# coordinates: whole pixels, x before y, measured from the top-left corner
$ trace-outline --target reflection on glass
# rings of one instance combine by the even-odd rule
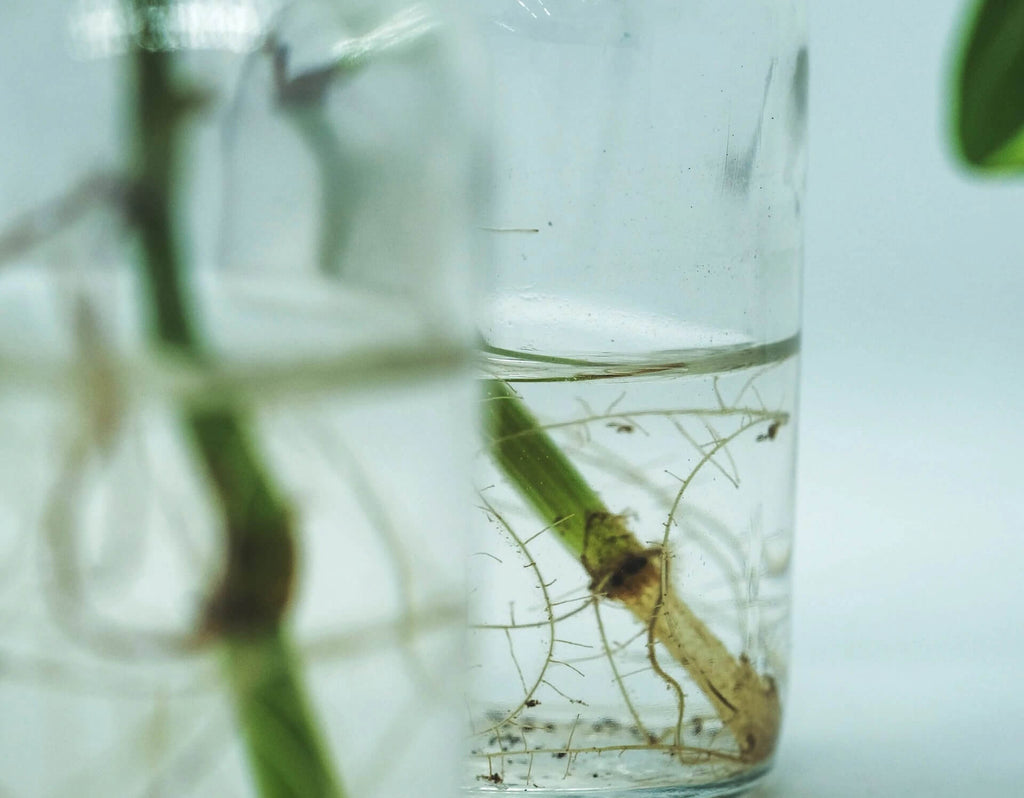
[[[221,50],[233,52],[246,52],[256,47],[265,30],[273,5],[267,0],[169,0],[147,4],[144,8],[130,7],[117,0],[79,0],[69,19],[69,33],[73,50],[79,57],[96,58],[121,54],[127,51],[133,41],[147,49],[167,51],[186,50]]]

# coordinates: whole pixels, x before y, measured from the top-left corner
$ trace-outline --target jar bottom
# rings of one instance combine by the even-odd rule
[[[651,788],[645,787],[630,788],[616,787],[577,787],[566,789],[545,789],[521,788],[513,791],[526,793],[533,798],[569,798],[569,796],[585,796],[585,798],[725,798],[742,795],[752,789],[770,772],[773,762],[767,761],[752,767],[743,773],[715,783],[695,784]],[[485,795],[510,791],[502,785],[489,785],[469,788],[464,791],[468,795]]]

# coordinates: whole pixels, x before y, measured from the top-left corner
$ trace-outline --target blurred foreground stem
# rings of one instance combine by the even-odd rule
[[[344,794],[327,758],[303,688],[301,671],[292,653],[285,621],[295,570],[295,537],[292,518],[250,438],[245,417],[236,409],[184,410],[183,426],[209,479],[225,536],[226,566],[204,610],[201,632],[216,639],[223,648],[223,661],[254,778],[262,798],[342,798]],[[142,23],[141,43],[134,52],[135,81],[129,122],[134,135],[136,181],[131,212],[140,238],[140,257],[153,337],[166,351],[201,363],[207,356],[193,321],[184,262],[174,224],[177,159],[183,121],[196,100],[174,83],[172,56],[161,48],[162,31],[153,26],[167,0],[131,0],[135,17]]]
[[[716,709],[717,714],[735,738],[742,760],[751,763],[766,760],[774,750],[780,722],[780,701],[773,681],[759,675],[745,656],[735,657],[679,596],[668,577],[667,552],[644,546],[627,525],[623,516],[611,513],[604,503],[507,383],[497,380],[485,381],[484,428],[491,455],[503,473],[589,574],[593,593],[625,605],[647,630],[652,644],[656,639],[686,671]]]

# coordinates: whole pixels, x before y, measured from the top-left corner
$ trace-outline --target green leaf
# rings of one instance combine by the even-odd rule
[[[1003,170],[1024,170],[1024,2],[1020,0],[981,0],[966,38],[957,76],[955,125],[960,152],[968,163],[980,167]]]

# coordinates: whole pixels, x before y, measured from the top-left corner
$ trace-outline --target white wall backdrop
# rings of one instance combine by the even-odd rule
[[[947,141],[949,77],[966,0],[811,0],[811,136],[805,296],[805,343],[796,578],[795,651],[790,704],[778,766],[758,798],[922,797],[1017,795],[1023,787],[1024,692],[1018,682],[1024,651],[1024,194],[1024,180],[982,180],[957,167]]]

